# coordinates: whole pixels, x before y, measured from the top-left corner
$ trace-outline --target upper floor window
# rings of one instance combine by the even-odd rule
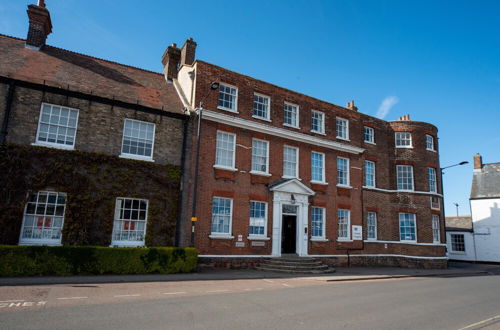
[[[364,162],[365,166],[365,186],[370,187],[375,187],[375,162],[371,161],[366,161]]]
[[[250,201],[250,217],[249,236],[267,236],[267,203],[258,201]]]
[[[340,139],[348,140],[349,138],[349,124],[348,120],[341,118],[336,118],[336,137]]]
[[[338,157],[337,160],[337,185],[349,186],[350,182],[349,177],[349,159],[340,157]]]
[[[320,183],[324,183],[325,181],[324,155],[325,154],[316,152],[312,152],[311,155],[311,173],[312,181]]]
[[[411,241],[416,242],[417,238],[416,237],[416,219],[415,214],[411,213],[401,213],[399,214],[400,236],[400,240],[403,241]]]
[[[67,149],[73,149],[74,147],[79,111],[75,109],[54,105],[43,103],[41,107],[36,144],[50,146]]]
[[[398,165],[396,166],[397,172],[397,189],[400,190],[412,190],[414,189],[413,178],[413,167],[410,165]]]
[[[375,143],[374,134],[374,130],[372,127],[364,126],[364,142],[373,143]]]
[[[232,211],[233,204],[233,200],[229,198],[213,197],[212,208],[212,222],[211,231],[212,235],[216,235],[229,236],[231,233]]]
[[[396,132],[395,135],[395,143],[396,147],[407,148],[411,148],[412,146],[412,137],[410,132]]]
[[[339,209],[338,212],[338,240],[350,240],[350,210],[343,209]]]
[[[430,135],[426,135],[426,149],[431,151],[435,151],[434,138],[434,137]]]
[[[221,109],[230,111],[237,112],[237,104],[238,90],[236,87],[221,83],[219,87],[218,104],[218,108]]]
[[[129,198],[117,198],[116,200],[114,221],[112,239],[111,245],[120,246],[145,246],[145,236],[147,220],[148,206],[148,200]]]
[[[450,235],[451,241],[451,252],[464,252],[466,251],[465,247],[465,243],[464,234],[452,234]]]
[[[311,130],[312,132],[324,134],[325,133],[324,114],[324,113],[317,111],[312,110],[314,111],[311,111]]]
[[[217,131],[216,148],[216,157],[215,166],[217,166],[231,169],[235,169],[235,149],[236,135],[234,134],[221,131]]]
[[[270,142],[256,139],[252,139],[252,172],[264,173],[268,174],[269,152],[269,143]]]
[[[266,120],[270,120],[270,108],[269,110],[270,102],[270,98],[266,96],[259,94],[254,93],[253,110],[253,117]]]
[[[325,238],[325,228],[324,230],[325,222],[325,208],[319,207],[312,207],[311,226],[311,230],[312,230],[311,234],[312,238],[323,239]]]
[[[19,244],[33,245],[61,245],[61,234],[63,226],[66,202],[66,194],[57,192],[40,191],[40,192],[30,194],[28,202],[25,208]]]
[[[377,214],[374,212],[367,212],[367,239],[370,240],[376,240],[377,238]]]
[[[285,125],[297,128],[299,127],[299,107],[296,105],[289,103],[285,102],[284,105],[284,125]]]
[[[283,176],[286,177],[294,178],[298,178],[298,153],[299,151],[297,147],[284,146],[283,153]]]
[[[432,192],[436,193],[437,191],[437,185],[436,174],[436,170],[433,168],[428,168],[428,179],[429,191]]]
[[[430,196],[430,200],[431,208],[439,210],[440,208],[440,201],[438,196]]]
[[[433,214],[432,217],[432,224],[433,242],[436,243],[440,243],[440,225],[439,216],[435,214]]]
[[[152,160],[153,149],[154,143],[155,125],[151,123],[129,119],[125,119],[124,126],[121,156],[131,158],[145,160]]]

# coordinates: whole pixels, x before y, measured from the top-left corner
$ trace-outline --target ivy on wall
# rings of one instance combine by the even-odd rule
[[[178,214],[180,180],[181,174],[180,167],[172,165],[160,165],[148,162],[124,159],[114,156],[76,151],[69,151],[43,147],[11,145],[0,146],[0,229],[0,244],[18,244],[25,204],[30,193],[42,190],[50,190],[67,193],[67,197],[62,238],[63,245],[87,245],[110,246],[112,232],[115,202],[117,197],[126,197],[148,199],[149,203],[146,237],[146,246],[171,246],[174,242],[176,221]]]

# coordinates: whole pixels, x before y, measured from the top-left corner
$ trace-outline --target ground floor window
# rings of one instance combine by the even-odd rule
[[[454,252],[465,252],[465,244],[464,235],[462,234],[451,234],[451,251]]]
[[[232,199],[219,197],[213,197],[212,208],[212,226],[211,231],[213,235],[230,235],[231,224],[232,214]]]
[[[374,212],[368,212],[367,215],[367,239],[372,240],[376,240],[377,238],[377,220],[376,213]]]
[[[312,214],[311,223],[312,231],[311,236],[314,238],[324,238],[325,236],[325,232],[324,228],[325,222],[325,208],[319,207],[312,207]]]
[[[251,201],[250,204],[250,218],[249,235],[256,236],[266,236],[267,211],[267,202]]]
[[[63,227],[66,202],[66,194],[57,192],[40,191],[29,195],[29,199],[25,208],[19,244],[58,245],[61,243],[61,232]]]
[[[112,241],[111,245],[120,246],[144,246],[147,218],[148,204],[148,200],[128,198],[117,198],[115,208],[114,224],[113,228]]]
[[[417,240],[416,235],[416,218],[415,214],[409,213],[401,213],[399,214],[400,236],[400,240],[403,241],[415,241]]]
[[[440,243],[440,225],[439,216],[437,215],[432,215],[432,224],[433,242],[436,243]]]
[[[338,211],[338,239],[341,240],[349,240],[350,238],[350,210],[340,209]]]

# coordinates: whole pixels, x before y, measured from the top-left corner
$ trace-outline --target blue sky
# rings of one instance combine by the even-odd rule
[[[180,46],[186,38],[193,37],[198,44],[197,58],[303,93],[341,105],[354,98],[361,112],[391,120],[407,113],[415,120],[433,123],[439,128],[441,165],[445,166],[468,160],[471,164],[448,169],[445,175],[446,210],[448,215],[456,214],[454,203],[458,203],[460,214],[470,214],[468,199],[472,174],[472,156],[478,151],[486,162],[500,162],[500,1],[491,0],[471,1],[456,0],[440,1],[347,1],[159,1],[45,0],[51,13],[54,29],[48,40],[51,45],[155,71],[161,72],[161,56],[167,45],[176,41]],[[37,1],[15,0],[0,0],[0,33],[26,38],[27,30],[26,5]]]

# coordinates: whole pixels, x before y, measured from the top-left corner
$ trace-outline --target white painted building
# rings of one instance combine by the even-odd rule
[[[473,230],[472,229],[472,220],[471,216],[461,216],[459,217],[446,217],[445,221],[446,225],[446,233],[447,253],[449,260],[475,261],[476,259]]]

